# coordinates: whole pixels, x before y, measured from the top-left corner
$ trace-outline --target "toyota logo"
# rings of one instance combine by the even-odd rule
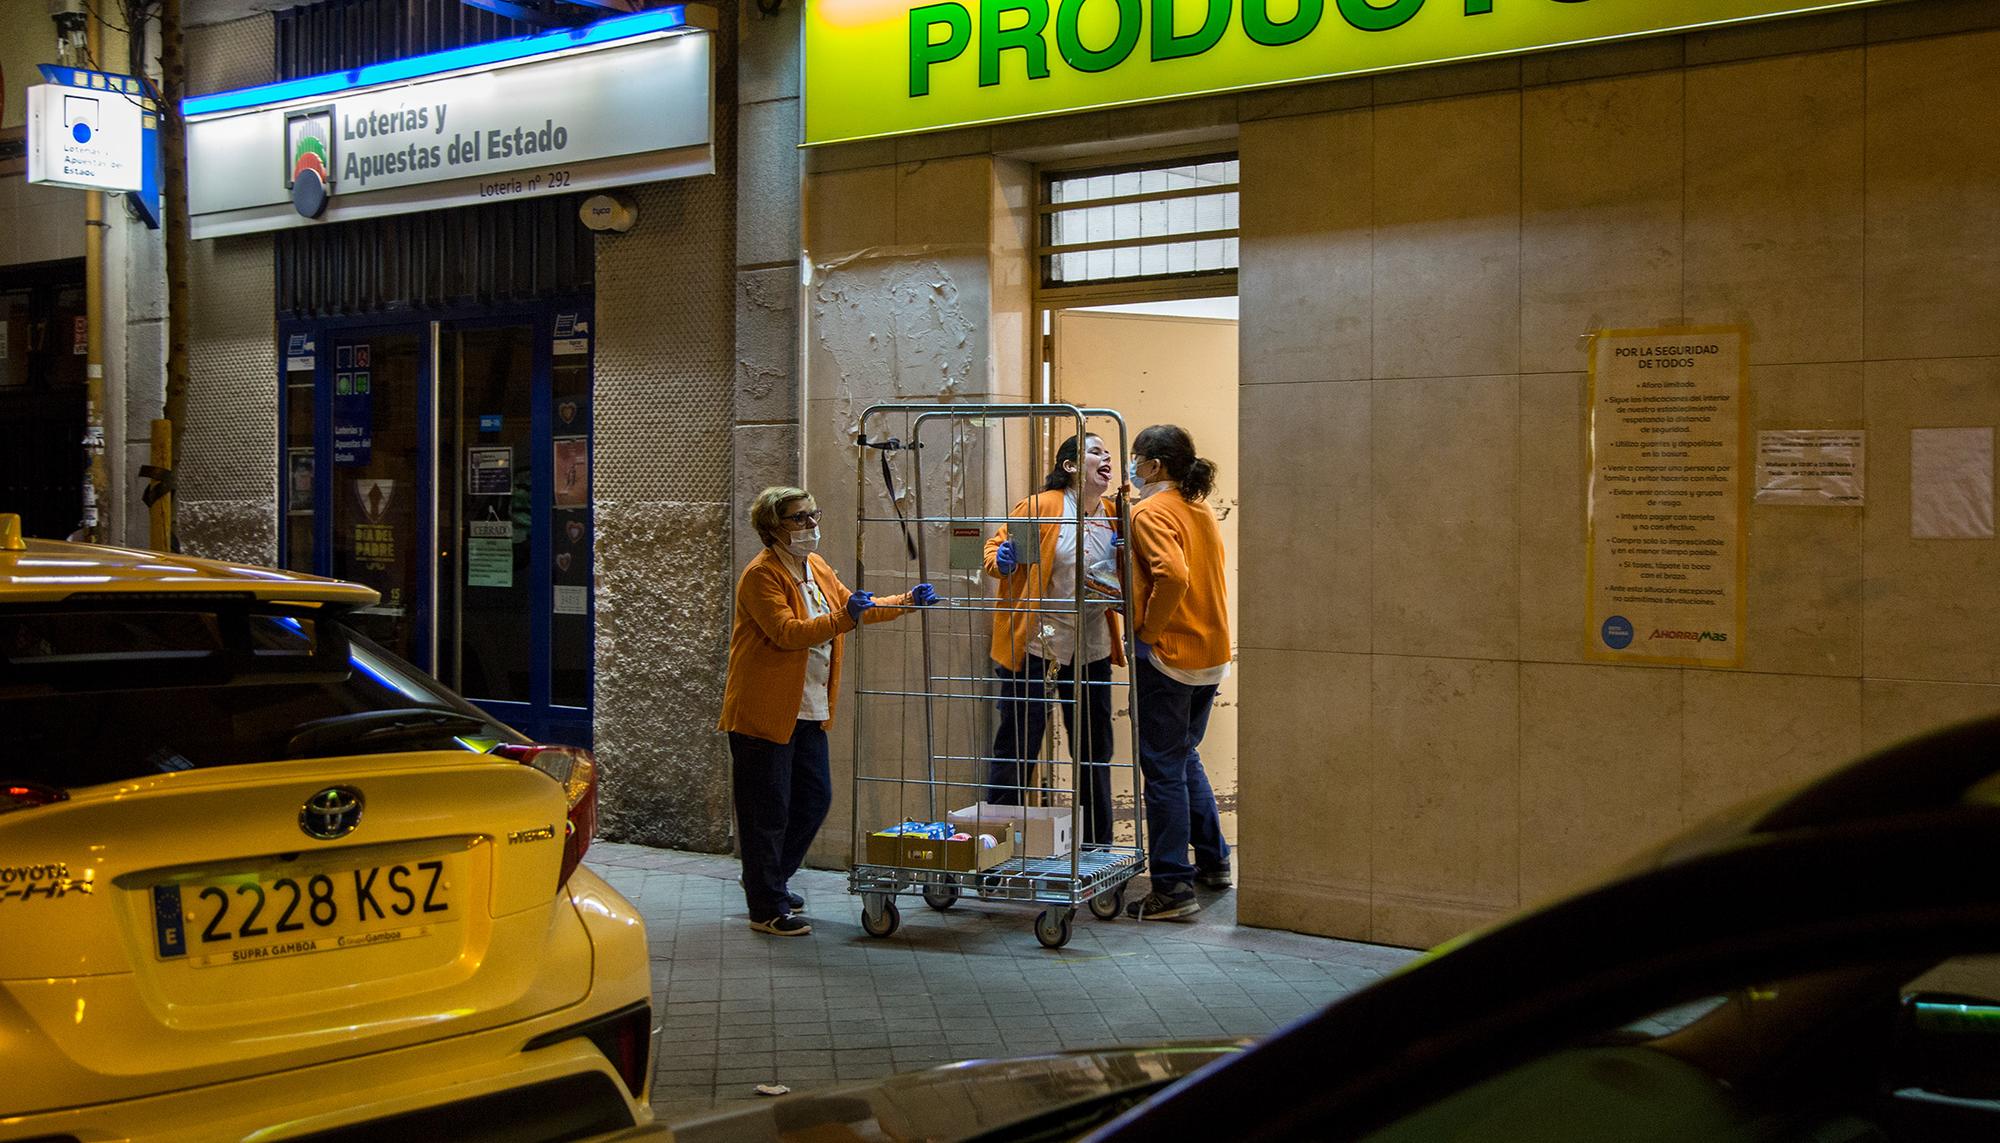
[[[316,839],[333,840],[349,835],[358,825],[361,818],[363,799],[359,791],[349,787],[331,787],[318,792],[306,801],[300,813],[299,824],[304,833]]]

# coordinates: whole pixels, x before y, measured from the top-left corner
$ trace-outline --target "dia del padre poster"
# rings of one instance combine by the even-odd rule
[[[1729,667],[1741,663],[1745,607],[1744,488],[1746,435],[1744,333],[1739,327],[1601,331],[1592,338],[1589,406],[1588,607],[1587,647],[1591,658],[1606,661]]]

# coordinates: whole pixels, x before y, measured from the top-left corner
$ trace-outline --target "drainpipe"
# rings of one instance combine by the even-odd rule
[[[159,111],[165,270],[167,281],[167,361],[163,422],[153,423],[154,465],[166,472],[160,483],[166,493],[153,504],[151,546],[158,550],[177,550],[174,466],[182,455],[187,416],[191,314],[189,281],[190,241],[186,171],[186,136],[182,105],[186,84],[181,0],[161,0],[160,15],[161,101]]]
[[[86,393],[87,405],[84,444],[89,459],[82,518],[78,529],[83,539],[99,543],[104,537],[103,514],[108,508],[108,478],[105,455],[105,383],[103,357],[103,332],[105,309],[103,264],[105,225],[102,192],[85,192]],[[94,8],[87,7],[85,31],[88,58],[93,62],[100,56],[101,27]]]

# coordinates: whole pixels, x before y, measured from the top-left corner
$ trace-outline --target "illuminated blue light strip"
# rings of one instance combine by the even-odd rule
[[[416,80],[438,74],[529,59],[541,55],[610,43],[624,39],[687,27],[684,5],[676,5],[600,21],[580,28],[560,29],[365,66],[360,68],[185,99],[182,104],[183,114],[192,117],[337,94],[348,90]]]

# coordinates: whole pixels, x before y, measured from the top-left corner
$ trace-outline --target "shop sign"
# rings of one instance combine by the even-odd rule
[[[1709,26],[1891,2],[1885,0],[1433,0],[813,0],[805,11],[805,143],[823,144],[1371,73],[1702,28]]]
[[[585,29],[555,31],[319,76],[186,100],[190,214],[193,237],[208,238],[512,198],[560,194],[713,172],[711,35],[689,23],[690,11],[678,6],[604,20]]]
[[[141,192],[157,177],[157,156],[148,153],[156,146],[157,116],[146,87],[135,77],[65,68],[43,67],[44,76],[51,82],[26,88],[28,182],[96,191]]]

